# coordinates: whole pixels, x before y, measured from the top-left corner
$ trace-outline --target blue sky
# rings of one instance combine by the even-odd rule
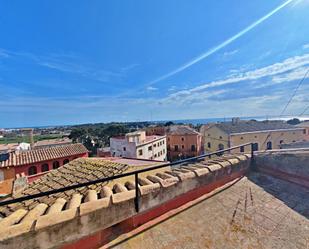
[[[279,115],[296,86],[309,68],[309,0],[267,0],[207,1],[202,0],[190,1],[181,0],[131,1],[57,1],[8,1],[0,1],[0,27],[1,31],[0,48],[0,127],[12,127],[117,121],[163,120],[241,116]],[[299,115],[309,104],[309,73],[284,114],[291,115]]]

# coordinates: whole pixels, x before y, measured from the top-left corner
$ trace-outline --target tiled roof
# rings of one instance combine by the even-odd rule
[[[14,198],[30,195],[55,189],[57,189],[79,183],[87,182],[111,176],[125,173],[137,169],[134,166],[105,160],[98,158],[78,158],[60,168],[51,171],[32,183],[20,193],[15,195]],[[0,217],[7,217],[15,211],[20,209],[31,210],[41,203],[51,206],[56,203],[57,199],[64,199],[68,201],[72,200],[73,196],[80,195],[80,201],[86,201],[82,196],[86,196],[89,191],[93,190],[99,194],[103,187],[109,187],[110,183],[114,186],[120,183],[124,179],[117,179],[119,180],[108,182],[95,184],[54,194],[49,196],[46,196],[0,207]],[[182,165],[183,169],[187,172],[189,168],[192,170],[196,170],[195,166],[200,169],[208,171],[208,167],[212,169],[211,171],[221,168],[225,165],[231,165],[226,161],[230,159],[238,161],[247,159],[247,156],[243,155],[224,155],[222,157],[210,160],[211,159],[202,159],[196,164],[191,162]],[[171,169],[175,174],[179,173],[179,168],[175,169]],[[148,174],[154,174],[151,170]],[[123,188],[127,188],[125,183]],[[169,176],[172,177],[173,174]]]
[[[297,129],[297,127],[288,124],[281,121],[238,121],[237,123],[227,122],[220,123],[213,125],[215,126],[229,134],[236,133],[252,132],[259,131],[277,130],[288,129]]]
[[[184,126],[176,125],[174,126],[170,126],[167,130],[167,134],[170,135],[198,135],[201,133],[199,133],[193,129],[187,126]]]
[[[9,153],[9,159],[5,161],[0,162],[0,167],[5,167],[18,166],[49,160],[66,157],[76,155],[87,153],[88,151],[85,146],[79,143],[75,144],[53,147],[34,150],[24,151],[18,153],[14,152]]]
[[[57,189],[67,186],[90,181],[102,178],[120,174],[129,169],[128,165],[120,163],[104,160],[97,158],[78,158],[60,168],[51,171],[32,183],[19,194],[14,197],[20,197],[25,195],[29,195],[41,192],[45,192],[50,190]],[[69,199],[74,194],[79,194],[84,195],[89,189],[98,190],[107,183],[101,183],[84,187],[55,194],[51,196],[46,196],[33,200],[25,201],[21,203],[13,204],[0,208],[0,213],[2,214],[8,215],[12,212],[20,208],[30,209],[40,203],[44,203],[50,205],[58,198]]]

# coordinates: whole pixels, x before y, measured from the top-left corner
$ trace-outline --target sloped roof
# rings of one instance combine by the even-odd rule
[[[14,152],[10,152],[9,154],[9,158],[7,160],[0,162],[0,167],[7,167],[18,166],[49,160],[71,156],[87,153],[88,151],[86,147],[82,144],[78,143],[74,144],[54,147],[38,149],[36,150],[22,151],[18,153]]]
[[[124,173],[130,167],[126,164],[103,160],[96,158],[78,158],[59,168],[51,171],[29,185],[19,194],[16,197],[24,196],[61,188],[67,186],[92,181],[98,179],[120,174]],[[66,199],[70,198],[72,194],[80,194],[84,195],[90,188],[95,190],[101,188],[108,183],[100,183],[98,184],[92,185],[54,194],[51,196],[46,196],[33,200],[26,201],[21,203],[12,204],[0,208],[0,213],[7,215],[20,208],[31,209],[39,203],[43,203],[50,204],[54,203],[57,198],[64,198]]]
[[[200,133],[191,128],[187,126],[175,125],[176,126],[172,126],[168,127],[167,132],[168,135],[200,135]]]
[[[292,125],[290,125],[281,121],[238,121],[237,123],[227,122],[218,123],[213,126],[215,126],[228,134],[237,133],[253,132],[260,131],[276,130],[295,129],[299,129],[299,128]]]

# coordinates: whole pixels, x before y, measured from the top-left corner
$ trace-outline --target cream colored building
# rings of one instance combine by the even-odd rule
[[[166,136],[157,136],[159,135],[146,136],[146,131],[139,131],[126,134],[125,137],[114,137],[110,139],[110,146],[111,156],[116,157],[123,157],[143,159],[163,161],[167,160]]]
[[[206,152],[212,152],[247,143],[254,143],[254,150],[259,150],[280,149],[280,145],[304,140],[305,132],[303,128],[298,127],[287,124],[281,121],[243,121],[236,118],[229,122],[225,122],[214,124],[203,130],[204,147]],[[252,148],[249,146],[245,146],[231,152],[249,152]]]

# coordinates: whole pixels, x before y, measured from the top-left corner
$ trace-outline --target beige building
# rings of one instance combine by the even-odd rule
[[[123,157],[143,159],[163,161],[167,160],[166,136],[157,136],[159,135],[146,136],[146,131],[139,131],[126,134],[125,137],[114,137],[110,139],[110,148],[111,156],[119,157]]]
[[[206,152],[212,152],[247,143],[254,142],[254,150],[280,149],[280,145],[283,144],[292,143],[304,140],[305,132],[303,128],[298,127],[287,124],[281,121],[242,121],[235,117],[231,122],[225,122],[214,124],[206,129],[203,130],[204,147]],[[245,146],[233,151],[234,152],[248,152],[251,150],[250,146]]]
[[[309,121],[305,121],[303,122],[299,123],[301,124],[296,125],[296,127],[305,129],[305,133],[304,138],[306,141],[309,141]]]

